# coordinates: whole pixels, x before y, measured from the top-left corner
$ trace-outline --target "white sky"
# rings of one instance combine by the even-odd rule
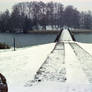
[[[46,2],[50,1],[61,2],[63,4],[65,5],[63,6],[72,5],[77,8],[77,9],[81,11],[81,10],[85,11],[90,10],[92,11],[92,0],[0,0],[0,11],[3,11],[7,9],[11,10],[12,7],[15,3],[27,1],[42,1]]]

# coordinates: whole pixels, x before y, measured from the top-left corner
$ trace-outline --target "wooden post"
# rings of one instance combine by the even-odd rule
[[[14,51],[16,51],[16,48],[15,50],[16,46],[15,37],[13,39]]]

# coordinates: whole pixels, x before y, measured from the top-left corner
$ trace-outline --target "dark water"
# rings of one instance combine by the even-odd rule
[[[15,36],[16,43],[16,47],[23,47],[37,45],[50,43],[54,42],[55,38],[56,38],[57,34],[4,34],[0,33],[0,42],[6,43],[7,44],[11,46],[13,46],[13,39]]]
[[[92,33],[82,33],[78,34],[75,34],[74,36],[76,40],[76,41],[86,43],[92,43]]]
[[[0,33],[0,42],[6,43],[7,44],[11,46],[13,46],[13,39],[15,36],[16,42],[16,47],[23,47],[37,45],[50,43],[54,42],[55,38],[56,38],[57,34],[6,34]],[[74,35],[76,40],[80,42],[92,43],[92,34],[76,34]]]

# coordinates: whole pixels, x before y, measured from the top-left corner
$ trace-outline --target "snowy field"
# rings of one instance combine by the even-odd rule
[[[64,30],[61,35],[60,39],[58,43],[53,43],[36,46],[25,48],[18,49],[15,51],[12,50],[0,51],[0,72],[6,77],[9,90],[9,92],[92,92],[92,44],[81,43],[72,41],[72,39],[69,32],[66,30]]]

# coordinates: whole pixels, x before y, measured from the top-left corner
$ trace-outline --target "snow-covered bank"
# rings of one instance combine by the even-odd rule
[[[12,51],[2,52],[0,54],[0,72],[4,75],[5,75],[6,78],[8,83],[9,89],[10,90],[12,86],[17,87],[21,85],[22,86],[24,86],[26,82],[33,78],[36,72],[39,68],[41,65],[45,60],[54,47],[55,43],[50,43],[52,44],[41,45],[27,48],[21,49],[17,49],[16,51]]]

